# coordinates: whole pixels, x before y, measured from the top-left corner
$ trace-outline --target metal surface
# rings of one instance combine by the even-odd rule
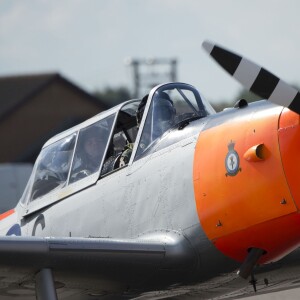
[[[249,252],[245,260],[242,264],[237,273],[239,276],[245,279],[247,279],[253,271],[255,265],[263,254],[265,250],[257,248],[252,248]],[[254,280],[253,277],[252,280]]]
[[[263,101],[243,107],[241,105],[218,114],[202,114],[203,119],[195,120],[194,112],[182,111],[174,124],[154,138],[153,133],[159,119],[151,115],[149,129],[153,129],[147,153],[139,142],[147,135],[146,120],[155,92],[176,89],[176,83],[157,86],[150,93],[139,129],[133,114],[119,122],[116,118],[110,130],[111,139],[120,133],[120,125],[130,125],[137,133],[130,142],[135,141],[129,164],[103,175],[99,172],[81,181],[82,185],[72,190],[72,185],[41,196],[36,205],[27,202],[30,192],[30,181],[23,198],[16,208],[0,216],[0,232],[5,236],[0,238],[0,294],[2,299],[18,299],[20,294],[28,299],[56,299],[55,288],[59,299],[87,300],[96,299],[160,299],[165,298],[196,299],[237,299],[253,295],[253,287],[236,275],[240,263],[244,261],[241,271],[244,278],[253,270],[257,281],[251,283],[260,294],[299,286],[300,251],[295,249],[300,245],[299,231],[300,225],[298,176],[300,161],[297,151],[299,147],[299,117],[285,112],[281,108]],[[121,105],[52,138],[46,146],[121,109]],[[107,154],[103,154],[102,161],[110,157],[109,147],[114,145],[112,140],[105,145]],[[256,145],[263,145],[260,155],[265,159],[260,159],[255,149]],[[251,252],[247,259],[248,251],[253,248],[264,249],[263,256],[260,250]],[[135,157],[139,146],[143,155]],[[177,82],[177,88],[182,88],[182,84]],[[257,262],[260,268],[252,268]],[[116,114],[118,118],[125,114]]]
[[[51,269],[45,268],[44,268],[36,274],[36,294],[37,300],[57,300],[57,297],[53,278]]]

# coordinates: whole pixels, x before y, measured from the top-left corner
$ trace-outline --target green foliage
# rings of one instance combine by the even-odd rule
[[[108,108],[112,107],[119,104],[132,98],[130,93],[128,89],[125,87],[119,87],[115,88],[107,87],[102,91],[98,90],[94,92],[94,96],[99,99],[99,100],[102,104]]]

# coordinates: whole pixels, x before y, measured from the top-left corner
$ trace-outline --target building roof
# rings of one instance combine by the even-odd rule
[[[32,98],[35,95],[40,92],[55,80],[59,80],[68,85],[72,88],[75,89],[84,96],[92,101],[97,103],[101,108],[105,109],[98,99],[80,88],[72,83],[68,80],[57,73],[48,73],[44,74],[26,75],[0,77],[0,119],[11,112],[28,99]]]

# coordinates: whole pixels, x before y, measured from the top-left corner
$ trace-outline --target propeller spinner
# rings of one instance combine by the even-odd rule
[[[298,114],[300,114],[300,92],[267,70],[253,62],[241,56],[223,48],[213,43],[206,41],[204,41],[202,45],[205,50],[232,76],[244,86],[248,90],[276,104],[287,107]]]

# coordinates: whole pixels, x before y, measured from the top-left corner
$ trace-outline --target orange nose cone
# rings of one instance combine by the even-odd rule
[[[279,137],[279,143],[283,167],[293,198],[299,211],[300,205],[300,184],[299,180],[300,168],[300,157],[299,153],[300,147],[300,134],[299,119],[299,115],[285,108],[280,118],[278,135]]]
[[[282,107],[273,107],[264,111],[255,112],[250,122],[248,115],[243,118],[235,119],[230,122],[212,128],[201,133],[195,151],[194,176],[194,185],[196,202],[199,219],[203,229],[208,237],[218,249],[228,256],[238,261],[244,261],[250,248],[264,249],[264,254],[258,263],[265,263],[278,260],[300,246],[300,216],[299,212],[300,202],[300,186],[297,180],[300,169],[300,157],[298,153],[300,148],[300,139],[299,116],[287,110],[282,111]]]

